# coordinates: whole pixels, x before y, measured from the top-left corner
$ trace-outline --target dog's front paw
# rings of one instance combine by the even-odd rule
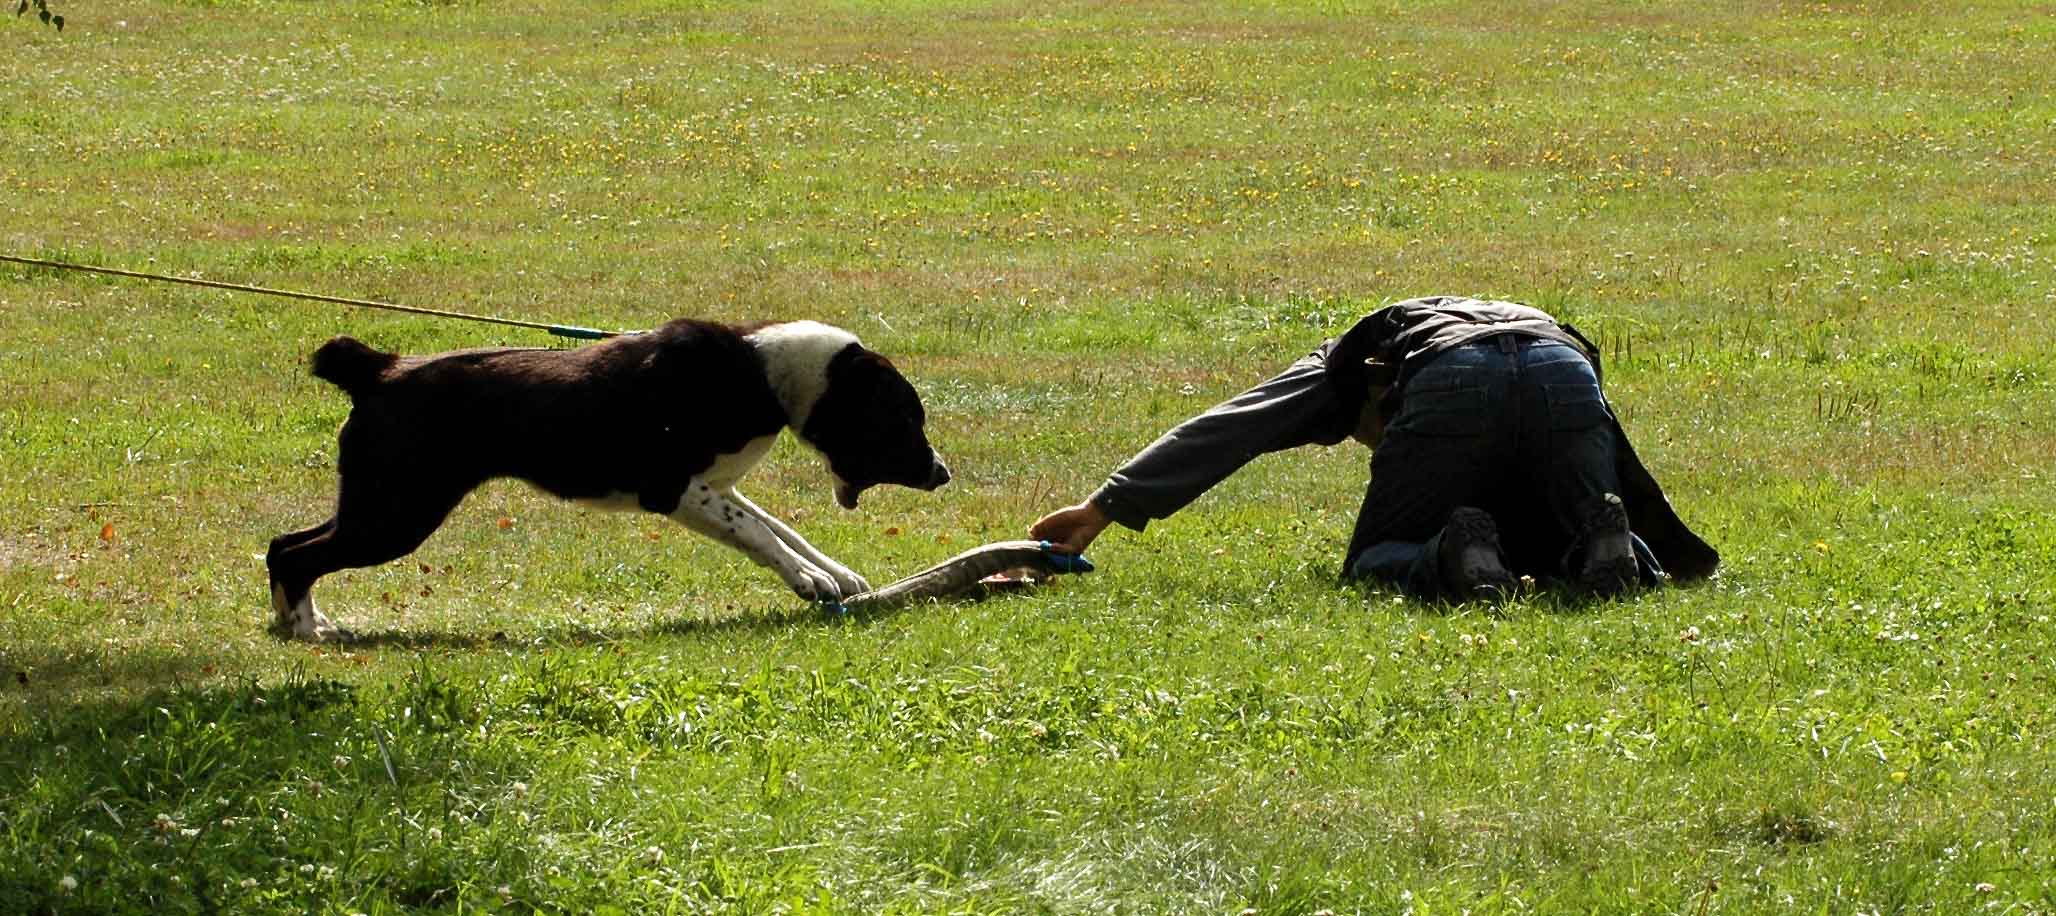
[[[816,602],[839,602],[846,594],[832,575],[821,569],[809,565],[794,568],[784,573],[783,578],[796,595],[806,600]],[[853,595],[857,592],[847,592]]]
[[[870,591],[871,587],[862,576],[847,568],[831,561],[824,568],[837,584],[841,591],[841,598],[848,598]]]

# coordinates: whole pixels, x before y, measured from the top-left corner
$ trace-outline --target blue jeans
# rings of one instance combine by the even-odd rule
[[[1578,350],[1553,340],[1502,335],[1450,349],[1416,372],[1404,387],[1402,405],[1372,457],[1372,476],[1361,512],[1379,519],[1391,538],[1368,546],[1350,561],[1349,574],[1388,583],[1431,600],[1444,594],[1437,563],[1442,528],[1451,510],[1465,505],[1483,509],[1494,517],[1509,571],[1543,580],[1563,578],[1579,556],[1579,517],[1593,501],[1620,488],[1616,462],[1616,427],[1591,364]],[[1636,538],[1635,550],[1645,572],[1656,569],[1649,549]]]

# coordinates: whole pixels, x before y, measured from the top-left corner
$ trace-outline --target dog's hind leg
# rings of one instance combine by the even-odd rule
[[[281,556],[287,551],[333,531],[336,521],[332,518],[306,529],[280,535],[271,541],[265,558],[269,573],[269,584],[274,615],[274,629],[289,633],[299,630],[295,622],[295,605],[305,603],[305,594],[308,583],[302,583],[295,597],[295,590],[287,588],[280,578]],[[311,604],[307,604],[307,613],[319,616],[312,611]]]
[[[277,630],[290,637],[314,642],[346,637],[350,634],[337,628],[315,605],[310,587],[321,577],[341,569],[374,566],[412,553],[436,530],[469,489],[459,486],[431,488],[412,482],[402,494],[383,488],[365,488],[346,481],[340,492],[336,517],[323,525],[275,539],[269,559]]]
[[[279,535],[270,542],[270,553],[275,554],[280,551],[311,539],[333,529],[335,521],[333,517],[317,525],[302,530]]]
[[[323,567],[316,562],[321,549],[333,536],[334,529],[332,524],[328,530],[307,539],[282,547],[275,547],[268,557],[274,632],[284,637],[316,642],[347,637],[315,606],[311,593],[313,581],[335,569]]]

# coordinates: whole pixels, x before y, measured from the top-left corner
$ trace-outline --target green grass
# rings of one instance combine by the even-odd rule
[[[325,515],[342,397],[305,374],[305,354],[336,332],[408,352],[540,340],[518,331],[9,267],[0,276],[0,910],[27,912],[777,912],[2048,913],[2056,910],[2051,694],[2056,678],[2056,414],[2045,330],[2056,315],[2054,20],[2033,4],[936,3],[643,3],[66,3],[63,34],[24,20],[0,28],[0,250],[557,322],[638,328],[672,317],[812,317],[851,327],[915,378],[957,482],[937,493],[878,492],[855,514],[834,509],[818,462],[786,442],[745,491],[876,582],[917,569],[1076,499],[1162,428],[1251,383],[1385,301],[1442,291],[1520,299],[1577,321],[1607,349],[1609,394],[1678,507],[1727,557],[1716,581],[1586,608],[1545,596],[1493,608],[1440,609],[1333,583],[1366,463],[1354,446],[1261,460],[1176,518],[1095,545],[1100,572],[1027,595],[834,620],[795,600],[769,574],[664,522],[562,507],[513,483],[483,489],[413,558],[324,582],[324,607],[368,642],[317,648],[271,640],[260,553],[270,537]]]

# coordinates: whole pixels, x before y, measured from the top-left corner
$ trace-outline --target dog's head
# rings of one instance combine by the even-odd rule
[[[810,321],[769,326],[753,335],[796,434],[825,457],[836,480],[836,500],[845,508],[855,508],[861,492],[875,485],[892,484],[931,491],[949,482],[951,473],[925,437],[925,410],[913,387],[886,358],[866,348],[846,332]]]
[[[863,489],[880,484],[893,484],[931,491],[949,482],[951,473],[925,437],[923,405],[911,384],[882,356],[853,343],[836,354],[828,366],[828,384],[798,434],[823,454],[837,480],[836,499],[845,508],[854,508]]]

